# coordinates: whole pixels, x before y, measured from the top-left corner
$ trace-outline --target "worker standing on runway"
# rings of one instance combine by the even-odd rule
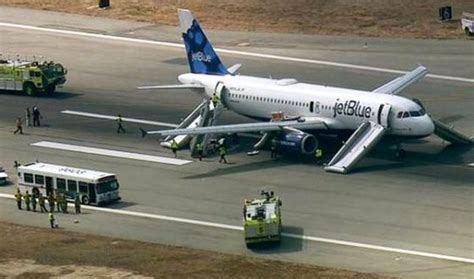
[[[30,194],[28,192],[27,190],[24,196],[25,203],[26,207],[26,210],[29,211],[31,210],[30,206],[31,198]]]
[[[176,141],[174,140],[176,139],[172,139],[171,148],[171,149],[173,153],[175,158],[177,158],[177,153],[178,145]]]
[[[38,200],[40,209],[42,213],[44,212],[48,212],[45,206],[45,199],[42,194],[41,192],[39,195],[39,196]]]
[[[196,146],[198,157],[200,162],[201,160],[202,162],[203,149],[203,145],[201,143],[197,143]]]
[[[68,214],[68,203],[67,199],[63,194],[62,197],[62,209],[64,214]]]
[[[271,158],[273,159],[277,159],[276,148],[276,144],[274,140],[272,140],[271,143]]]
[[[49,218],[51,228],[54,229],[56,227],[55,224],[55,218],[52,212],[51,211],[48,215],[48,220]]]
[[[121,114],[118,114],[118,116],[116,120],[117,122],[117,133],[121,133],[121,132],[125,133],[127,131],[123,128],[122,123],[122,118]]]
[[[51,214],[53,211],[54,213],[55,203],[55,199],[53,193],[50,193],[49,197],[48,195],[48,201],[50,209]]]
[[[56,201],[57,211],[58,213],[63,211],[62,206],[63,208],[63,197],[58,191],[56,197]]]
[[[81,212],[81,204],[80,200],[79,195],[76,195],[74,202],[75,208],[75,212],[76,214],[80,214]]]
[[[35,192],[33,191],[31,198],[31,202],[33,210],[33,212],[36,212],[36,208],[37,202]]]
[[[318,147],[315,151],[315,159],[317,164],[320,165],[322,162],[323,152],[322,154],[322,149]]]
[[[17,191],[15,195],[16,203],[17,201],[17,206],[19,210],[22,210],[22,196],[20,190],[21,189],[17,189]]]
[[[225,159],[226,151],[225,145],[222,144],[219,148],[219,150],[220,158],[219,163],[222,163],[227,164],[226,157]]]
[[[19,116],[16,120],[16,129],[13,133],[13,134],[17,134],[19,132],[21,134],[23,134],[22,123],[22,121],[20,117]]]
[[[31,113],[29,107],[27,107],[26,110],[26,126],[31,126]]]
[[[33,126],[38,126],[39,128],[40,124],[40,118],[42,118],[42,117],[39,110],[37,106],[34,106],[33,109],[33,113],[32,111],[33,117]]]

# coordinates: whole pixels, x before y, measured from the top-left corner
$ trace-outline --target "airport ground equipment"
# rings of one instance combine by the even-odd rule
[[[1,166],[0,168],[0,185],[3,185],[7,183],[8,177],[8,176],[5,171]]]
[[[261,197],[248,200],[245,200],[243,211],[243,220],[245,241],[248,248],[252,247],[252,245],[259,243],[266,243],[270,242],[279,243],[281,239],[282,224],[281,221],[281,209],[282,203],[279,197],[275,196],[273,192],[269,192],[261,191]]]
[[[63,85],[66,81],[67,70],[62,64],[51,62],[40,62],[35,60],[31,61],[19,60],[4,60],[0,58],[0,90],[4,90],[21,91],[28,95],[34,95],[37,93],[45,93],[49,94],[55,92],[57,86]]]
[[[39,195],[39,192],[45,196],[58,192],[64,195],[68,200],[73,201],[78,194],[82,203],[87,205],[89,204],[100,205],[122,199],[119,197],[119,184],[115,174],[98,171],[38,162],[20,165],[17,169],[18,175],[18,187],[23,193],[27,190],[33,194]]]
[[[461,26],[466,36],[470,36],[474,35],[474,14],[472,13],[463,12],[461,22]]]

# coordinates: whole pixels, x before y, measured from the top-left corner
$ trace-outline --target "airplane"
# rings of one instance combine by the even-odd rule
[[[341,173],[348,173],[360,159],[384,136],[393,136],[402,140],[424,138],[438,131],[441,136],[457,143],[472,143],[472,140],[438,121],[434,121],[427,113],[419,100],[406,98],[397,94],[425,76],[428,71],[421,65],[412,71],[385,84],[371,91],[366,91],[303,83],[291,78],[280,79],[262,78],[237,74],[240,64],[227,68],[223,64],[195,18],[189,10],[178,9],[179,21],[191,73],[179,74],[179,85],[143,86],[138,89],[190,89],[205,98],[210,98],[215,94],[225,108],[238,114],[262,121],[257,123],[247,123],[243,124],[183,127],[170,130],[143,131],[144,134],[153,134],[170,137],[187,135],[192,136],[207,134],[223,134],[249,132],[259,132],[265,134],[256,146],[262,146],[264,142],[271,140],[280,148],[303,154],[313,154],[318,146],[318,133],[323,132],[352,131],[352,135],[324,169]],[[404,150],[400,148],[397,152],[404,155]]]
[[[141,128],[143,136],[148,134],[166,136],[162,144],[169,147],[170,140],[176,138],[181,143],[187,143],[192,139],[193,147],[200,136],[203,142],[212,134],[259,133],[263,135],[254,147],[259,150],[270,142],[282,153],[313,155],[318,146],[320,134],[348,132],[352,134],[324,168],[328,172],[349,173],[361,159],[385,136],[397,138],[398,142],[427,137],[435,133],[444,139],[454,143],[472,144],[472,139],[444,124],[431,118],[419,100],[406,98],[398,94],[425,76],[428,71],[421,65],[412,71],[370,91],[342,88],[299,82],[294,78],[275,79],[241,75],[236,72],[242,67],[239,63],[228,68],[224,66],[199,24],[190,11],[185,9],[178,9],[178,16],[190,71],[178,76],[178,81],[182,84],[142,86],[137,88],[143,90],[159,90],[188,89],[200,95],[204,101],[179,125],[167,130],[146,131]],[[216,120],[223,108],[261,122],[226,125],[216,125]],[[214,95],[218,97],[219,101],[216,107],[210,100]],[[405,152],[397,143],[397,152],[401,157]],[[207,114],[211,115],[211,121],[204,121]]]

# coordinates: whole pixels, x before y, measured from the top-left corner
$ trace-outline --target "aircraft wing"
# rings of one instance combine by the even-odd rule
[[[254,132],[265,132],[285,130],[285,129],[290,128],[305,130],[310,129],[326,129],[328,128],[325,122],[321,120],[308,120],[304,121],[296,120],[291,121],[265,122],[239,124],[223,125],[204,127],[188,128],[168,130],[150,131],[146,131],[145,134],[156,134],[162,136],[190,135],[211,134],[224,134],[231,133]]]
[[[180,84],[176,85],[160,85],[146,86],[142,86],[136,88],[140,90],[155,89],[202,89],[206,88],[202,85],[196,84]]]
[[[381,86],[371,92],[378,93],[396,95],[409,86],[424,77],[428,72],[427,68],[423,66],[416,67],[416,69]]]

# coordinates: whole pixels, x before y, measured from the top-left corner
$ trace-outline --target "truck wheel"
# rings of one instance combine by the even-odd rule
[[[25,93],[29,96],[33,96],[36,92],[36,88],[33,84],[29,83],[25,83],[23,89],[24,93]]]
[[[56,89],[56,85],[54,84],[51,85],[46,88],[46,93],[48,94],[52,94],[54,93]]]
[[[464,32],[466,37],[469,37],[471,34],[470,30],[466,27],[464,30],[466,32]]]
[[[88,195],[87,197],[86,195],[82,197],[82,204],[89,205],[90,201],[88,197]]]

